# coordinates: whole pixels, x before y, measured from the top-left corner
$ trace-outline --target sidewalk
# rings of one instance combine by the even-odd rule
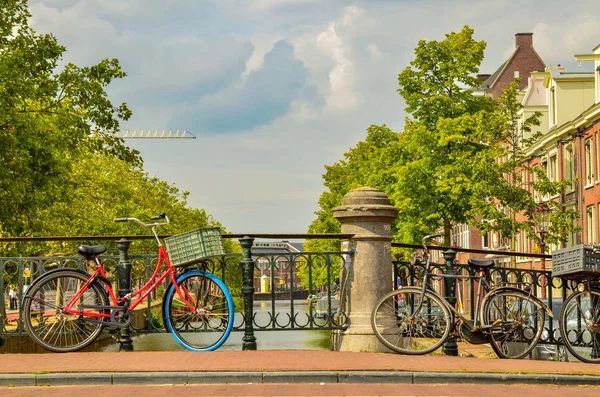
[[[407,383],[422,384],[459,383],[580,385],[600,386],[600,365],[580,363],[524,360],[507,360],[465,357],[429,356],[410,356],[393,354],[292,350],[268,350],[235,352],[229,351],[202,353],[184,352],[130,352],[108,353],[102,352],[55,354],[6,354],[0,356],[0,386],[156,384],[261,383]]]

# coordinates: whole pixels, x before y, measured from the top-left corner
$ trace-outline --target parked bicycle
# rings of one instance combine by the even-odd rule
[[[188,270],[187,266],[212,256],[224,253],[219,228],[200,229],[165,239],[171,259],[158,236],[157,229],[170,223],[168,217],[163,213],[152,218],[155,222],[146,224],[135,218],[117,218],[116,222],[132,221],[152,230],[158,245],[158,260],[152,276],[142,287],[122,297],[116,297],[98,256],[106,251],[106,246],[79,246],[78,251],[86,260],[86,265],[95,270],[92,274],[76,269],[60,268],[49,271],[35,281],[26,292],[23,303],[23,313],[25,329],[34,341],[46,349],[55,352],[73,352],[84,348],[96,340],[105,327],[114,332],[130,326],[134,309],[166,279],[170,280],[162,301],[163,316],[166,328],[183,347],[198,352],[215,350],[225,342],[233,328],[234,312],[233,300],[227,287],[218,277],[204,270]],[[167,267],[160,275],[160,269]]]
[[[387,294],[380,299],[372,313],[372,327],[378,340],[388,348],[398,353],[418,355],[430,353],[438,349],[450,336],[458,336],[463,340],[473,344],[489,343],[499,357],[516,359],[525,357],[532,351],[540,338],[544,327],[545,313],[552,316],[551,312],[541,301],[531,294],[531,288],[527,287],[523,290],[511,285],[499,285],[492,288],[486,278],[487,272],[494,267],[494,260],[469,260],[468,264],[474,270],[473,275],[443,274],[431,273],[431,256],[425,241],[442,236],[439,234],[424,236],[422,242],[426,259],[421,286],[403,286]],[[472,318],[468,318],[439,295],[431,286],[430,280],[446,278],[461,279],[474,279],[477,286],[476,307]],[[482,286],[487,292],[482,299]]]
[[[564,302],[559,317],[559,328],[562,342],[568,351],[576,358],[587,363],[600,363],[600,285],[598,280],[600,276],[600,246],[591,246],[578,245],[553,251],[552,270],[553,276],[563,277],[574,282],[576,287],[573,292]]]

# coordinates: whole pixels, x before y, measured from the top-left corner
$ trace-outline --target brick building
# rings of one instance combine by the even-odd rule
[[[545,66],[533,48],[531,34],[517,33],[516,38],[516,49],[512,56],[492,75],[478,75],[482,82],[482,94],[496,98],[515,77],[522,77],[522,121],[537,110],[542,113],[541,124],[538,128],[544,135],[527,153],[531,165],[538,165],[545,171],[551,181],[573,180],[562,194],[539,196],[541,200],[550,206],[577,211],[579,217],[573,224],[581,227],[581,231],[568,236],[568,241],[559,245],[547,246],[547,253],[555,249],[578,244],[600,244],[600,45],[593,49],[592,54],[574,55],[579,62],[594,62],[590,71],[567,71],[560,65]],[[506,239],[492,233],[482,237],[476,230],[465,225],[455,225],[453,240],[456,245],[465,248],[498,250],[509,249]],[[516,239],[512,250],[523,252],[539,252],[539,246],[522,233]],[[516,263],[518,267],[540,267],[540,261],[524,258]],[[508,257],[496,256],[498,262],[508,261]],[[532,181],[533,175],[524,175],[525,180]]]
[[[515,78],[521,78],[519,89],[525,89],[529,78],[532,72],[537,72],[545,70],[545,64],[533,47],[533,33],[517,33],[515,36],[515,49],[511,56],[491,75],[478,75],[481,81],[485,77],[487,77],[483,83],[481,88],[485,95],[489,96],[495,99],[502,95],[502,90],[507,87],[513,82]]]
[[[521,79],[519,89],[523,90],[522,97],[526,98],[529,105],[526,109],[541,111],[547,109],[546,95],[539,96],[539,89],[528,93],[527,89],[531,83],[532,77],[535,73],[543,72],[546,68],[545,64],[533,47],[533,33],[516,33],[515,38],[515,49],[509,58],[503,63],[498,68],[493,74],[478,74],[477,76],[482,83],[480,90],[476,95],[485,95],[496,99],[500,97],[503,89],[507,88],[517,77]],[[477,229],[466,224],[454,226],[452,240],[454,245],[463,248],[499,251],[511,249],[510,242],[496,233],[491,233],[482,235]],[[509,262],[510,258],[505,256],[478,254],[458,254],[459,262],[466,262],[466,258],[494,258],[498,263]],[[535,80],[536,88],[540,87],[540,76]]]

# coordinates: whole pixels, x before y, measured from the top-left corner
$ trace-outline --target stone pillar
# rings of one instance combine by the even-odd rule
[[[392,290],[391,233],[391,225],[398,215],[398,209],[392,206],[386,194],[378,190],[368,187],[364,187],[352,191],[345,195],[342,201],[342,205],[333,209],[333,215],[341,222],[341,234],[354,234],[355,252],[353,264],[348,271],[347,283],[346,288],[348,292],[346,303],[343,309],[349,319],[350,327],[339,334],[340,340],[339,346],[340,351],[366,351],[370,352],[389,351],[376,339],[371,326],[371,314],[378,300],[388,292]]]

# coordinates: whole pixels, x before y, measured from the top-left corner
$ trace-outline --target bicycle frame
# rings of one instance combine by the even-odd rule
[[[482,328],[487,328],[492,324],[483,324],[483,316],[481,304],[487,297],[503,287],[498,287],[492,288],[486,279],[486,269],[480,269],[480,275],[437,274],[430,273],[430,260],[431,256],[424,240],[439,236],[439,234],[424,236],[423,240],[424,254],[427,255],[425,270],[422,282],[422,289],[420,303],[415,312],[419,313],[422,308],[424,295],[426,290],[438,296],[440,295],[434,290],[428,287],[428,281],[433,276],[441,278],[462,279],[472,279],[478,281],[476,307],[471,320],[467,318],[461,313],[443,297],[442,301],[445,306],[472,331]],[[487,292],[482,299],[482,286]],[[544,304],[543,306],[547,312],[551,312]],[[478,326],[478,320],[481,320],[480,323]]]
[[[479,328],[477,324],[481,315],[480,310],[480,304],[482,300],[481,295],[482,289],[482,285],[488,293],[492,290],[485,278],[485,274],[477,275],[465,275],[443,274],[435,274],[435,277],[457,279],[472,279],[478,282],[476,306],[473,314],[473,323],[471,326],[470,320],[461,313],[452,305],[444,299],[442,299],[443,302],[449,310],[472,330]],[[427,269],[423,282],[423,289],[422,296],[425,290],[430,290],[433,294],[439,295],[436,291],[429,288],[427,288],[427,281],[432,275]],[[424,300],[421,297],[421,302]]]
[[[194,311],[196,304],[194,299],[185,288],[179,288],[175,276],[176,272],[175,268],[171,265],[167,252],[157,236],[155,223],[152,229],[158,243],[158,258],[156,266],[152,275],[146,283],[140,288],[120,298],[117,298],[110,284],[105,281],[103,283],[108,293],[108,295],[114,307],[121,306],[125,307],[129,310],[133,310],[164,280],[169,276],[180,299],[190,310]],[[91,311],[77,308],[76,303],[97,279],[106,280],[106,274],[100,261],[96,258],[95,263],[95,270],[84,284],[63,308],[63,313],[95,318],[110,318],[112,314]],[[167,268],[159,277],[159,272],[164,261]],[[137,297],[135,300],[131,301],[133,297]]]

